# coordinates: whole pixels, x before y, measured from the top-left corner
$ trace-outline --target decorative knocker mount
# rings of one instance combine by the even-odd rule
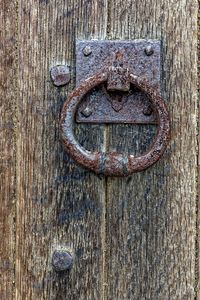
[[[71,157],[80,164],[96,172],[110,176],[126,176],[136,172],[141,171],[149,167],[159,160],[166,148],[169,138],[170,125],[168,112],[165,103],[160,95],[160,42],[153,40],[113,41],[101,41],[93,40],[91,41],[78,41],[76,47],[76,60],[77,86],[72,92],[64,104],[61,116],[61,124],[64,147]],[[142,155],[136,157],[130,154],[113,152],[91,152],[83,148],[76,139],[73,130],[75,119],[77,122],[92,123],[121,123],[144,124],[158,124],[157,134],[150,147],[149,151]],[[100,87],[98,97],[88,97],[89,93],[94,93],[94,88]]]

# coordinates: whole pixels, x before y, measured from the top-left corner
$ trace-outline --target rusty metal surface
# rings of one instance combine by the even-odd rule
[[[78,142],[74,134],[74,126],[76,111],[85,95],[91,91],[94,88],[107,83],[109,76],[110,69],[108,68],[107,72],[100,72],[80,83],[80,85],[74,90],[72,92],[64,104],[61,115],[61,125],[64,148],[74,160],[83,166],[88,168],[99,174],[103,174],[109,176],[127,176],[135,172],[145,170],[159,160],[167,146],[169,138],[170,128],[169,115],[165,104],[158,91],[156,90],[154,85],[150,84],[144,79],[129,73],[128,80],[135,88],[145,94],[148,98],[151,106],[157,116],[158,123],[156,136],[152,143],[148,152],[138,157],[124,153],[124,154],[113,152],[91,152],[83,148]],[[91,115],[86,111],[88,119]],[[150,114],[149,113],[148,107],[146,115]]]
[[[92,40],[90,41],[77,41],[76,48],[76,84],[78,85],[86,79],[100,72],[106,68],[114,66],[114,72],[109,73],[108,82],[91,90],[84,98],[79,105],[76,116],[76,121],[83,123],[115,123],[150,124],[157,124],[157,119],[156,114],[147,96],[138,89],[132,86],[129,90],[130,84],[127,80],[122,81],[125,76],[113,76],[117,69],[117,75],[120,75],[120,70],[123,74],[128,69],[130,73],[134,74],[144,80],[147,80],[158,94],[160,93],[160,41],[156,40],[113,41],[102,41]],[[83,112],[90,111],[89,115]],[[149,110],[149,113],[143,113]]]

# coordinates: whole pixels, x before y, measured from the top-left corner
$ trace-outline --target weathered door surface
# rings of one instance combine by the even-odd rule
[[[199,285],[199,227],[197,190],[198,186],[197,166],[198,154],[197,119],[198,115],[197,88],[197,0],[115,0],[0,0],[0,195],[1,199],[0,212],[1,232],[0,255],[0,300],[46,299],[95,300],[200,300]],[[94,39],[131,40],[141,38],[162,40],[162,93],[170,111],[171,127],[171,140],[166,152],[159,162],[149,169],[126,178],[118,178],[99,176],[75,164],[64,151],[60,139],[59,119],[62,106],[68,94],[75,87],[75,39]],[[77,127],[77,134],[80,142],[89,149],[114,149],[120,152],[140,153],[145,151],[151,140],[155,130],[153,125],[92,125],[82,124]],[[68,271],[59,273],[52,268],[52,255],[55,250],[63,247],[69,249],[73,255],[74,261],[72,268]],[[60,63],[70,66],[71,82],[63,87],[55,87],[50,78],[50,68]]]

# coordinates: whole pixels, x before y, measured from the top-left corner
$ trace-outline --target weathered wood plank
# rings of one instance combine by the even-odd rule
[[[20,92],[18,104],[19,118],[17,157],[18,161],[17,176],[17,204],[16,299],[83,299],[101,299],[103,283],[104,197],[104,180],[85,170],[75,165],[64,152],[60,142],[59,131],[59,114],[67,92],[74,88],[74,48],[75,38],[104,38],[106,33],[106,9],[107,11],[106,0],[100,1],[51,1],[19,0],[19,88]],[[68,247],[74,253],[74,266],[68,273],[59,275],[52,269],[51,262],[52,251],[60,247]],[[71,84],[67,87],[59,88],[53,86],[49,77],[49,70],[52,66],[63,63],[69,64],[72,72]],[[92,126],[91,131],[85,126],[77,129],[81,143],[91,148],[100,147],[103,134],[102,128]]]
[[[16,84],[17,80],[16,75],[16,36],[17,32],[16,23],[16,1],[2,0],[0,2],[0,234],[1,238],[0,249],[0,300],[8,300],[13,299],[13,295],[15,279],[15,226],[14,222],[15,216],[15,128],[14,124],[15,120],[16,91]]]
[[[196,231],[197,236],[196,247],[196,291],[196,298],[197,300],[200,299],[200,196],[199,198],[200,190],[200,175],[199,177],[200,171],[200,143],[199,134],[198,137],[198,147],[197,151],[198,155],[197,166],[197,175],[198,175],[196,183],[197,183],[198,192],[197,203],[197,218],[196,226],[197,233]],[[200,54],[199,50],[200,30],[200,11],[198,11],[197,26],[198,24],[198,82],[200,78],[199,72],[200,70]],[[198,101],[198,120],[200,120],[200,106]],[[200,130],[200,123],[198,123],[198,133]]]
[[[162,39],[163,49],[163,95],[169,105],[172,125],[171,142],[162,160],[157,164],[146,171],[126,179],[108,179],[107,210],[108,221],[106,227],[107,233],[106,242],[107,246],[106,253],[108,267],[107,274],[107,299],[125,299],[184,300],[195,299],[195,248],[196,226],[196,186],[197,142],[196,138],[197,128],[197,1],[147,1],[143,0],[127,1],[118,0],[110,3],[110,20],[109,37],[113,39],[156,38]],[[110,130],[110,148],[115,149],[121,152],[127,151],[137,153],[146,147],[143,134],[148,141],[152,134],[152,127],[139,128],[127,125],[126,130],[120,126],[112,126]]]

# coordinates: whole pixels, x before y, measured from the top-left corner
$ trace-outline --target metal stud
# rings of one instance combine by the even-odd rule
[[[151,56],[154,52],[154,51],[151,45],[150,45],[146,47],[144,51],[146,52],[144,53],[148,56]]]
[[[68,251],[63,249],[64,250],[55,250],[52,257],[52,264],[55,270],[58,272],[69,270],[72,266],[73,262],[73,258],[72,254]]]
[[[149,116],[151,115],[153,111],[150,105],[148,106],[143,109],[143,113],[144,115]]]
[[[92,114],[92,110],[88,107],[86,107],[82,112],[81,110],[82,115],[83,115],[87,118]]]
[[[85,46],[82,51],[84,52],[82,53],[86,56],[89,56],[92,52],[92,50],[90,46]]]
[[[70,74],[69,67],[66,65],[59,65],[52,67],[50,71],[51,78],[55,86],[62,86],[68,83],[69,83],[70,79]]]

